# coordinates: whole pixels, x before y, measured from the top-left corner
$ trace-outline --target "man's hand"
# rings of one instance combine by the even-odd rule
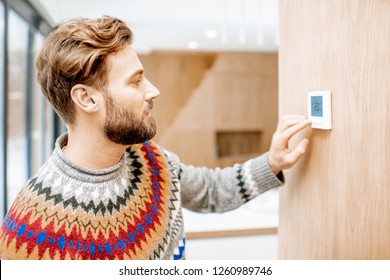
[[[292,150],[289,149],[288,143],[291,138],[297,133],[306,127],[312,122],[304,116],[294,115],[288,115],[283,117],[279,122],[276,132],[273,134],[272,141],[268,157],[269,164],[274,173],[277,174],[284,169],[288,169],[294,165],[304,153],[309,140],[305,138]]]

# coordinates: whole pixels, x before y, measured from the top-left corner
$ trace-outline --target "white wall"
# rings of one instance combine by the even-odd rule
[[[271,235],[257,235],[238,237],[219,238],[201,239],[193,239],[187,240],[186,251],[186,259],[191,260],[273,260],[277,259],[277,237],[276,233]]]
[[[225,213],[199,214],[183,209],[184,220],[184,224],[186,232],[202,232],[213,231],[236,230],[277,227],[278,223],[279,192],[278,189],[272,189],[240,207],[241,208]],[[266,235],[250,235],[234,237],[191,239],[187,240],[186,258],[190,260],[210,260],[259,259],[266,259],[271,260],[277,258],[277,243],[278,239],[277,234],[268,234]]]

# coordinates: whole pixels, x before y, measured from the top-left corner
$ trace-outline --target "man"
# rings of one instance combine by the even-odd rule
[[[74,19],[60,25],[49,34],[37,59],[38,78],[43,92],[67,126],[68,132],[57,139],[53,154],[21,191],[4,219],[0,231],[0,258],[9,259],[183,259],[185,255],[185,238],[181,207],[200,212],[224,212],[238,207],[261,193],[284,184],[282,169],[291,167],[304,153],[308,140],[304,139],[290,152],[287,141],[295,134],[309,125],[310,121],[301,116],[289,116],[280,121],[269,152],[244,163],[223,169],[196,168],[182,164],[177,156],[150,141],[156,133],[156,126],[151,114],[154,99],[159,96],[159,92],[144,76],[143,67],[131,45],[133,32],[120,20],[108,16],[97,19]]]

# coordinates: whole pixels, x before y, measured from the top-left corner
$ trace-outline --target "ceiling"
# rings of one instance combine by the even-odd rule
[[[263,52],[276,52],[278,47],[278,10],[279,0],[108,0],[31,0],[43,10],[54,25],[66,19],[77,17],[99,17],[103,15],[115,16],[125,21],[135,34],[134,47],[139,53],[145,53],[155,50],[167,50],[184,51],[188,50],[207,51],[240,51]]]

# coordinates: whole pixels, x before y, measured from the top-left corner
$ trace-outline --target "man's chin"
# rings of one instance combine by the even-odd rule
[[[115,143],[127,146],[137,144],[143,143],[150,140],[155,136],[157,131],[156,124],[153,118],[149,117],[151,118],[144,119],[142,123],[139,123],[139,127],[134,129],[130,129],[127,127],[119,127],[105,126],[104,130],[106,138]]]

